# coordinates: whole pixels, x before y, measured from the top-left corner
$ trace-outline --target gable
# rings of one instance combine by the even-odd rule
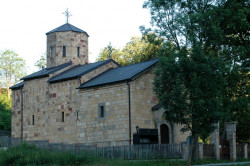
[[[111,59],[103,61],[88,64],[82,65],[78,65],[71,68],[49,79],[48,82],[52,83],[74,79],[78,78],[99,68],[112,62],[113,63],[117,66],[119,66],[119,64],[113,60]]]

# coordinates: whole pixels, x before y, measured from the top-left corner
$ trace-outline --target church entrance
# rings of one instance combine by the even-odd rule
[[[167,125],[165,124],[163,124],[161,125],[160,126],[161,140],[161,144],[169,144],[169,129]]]

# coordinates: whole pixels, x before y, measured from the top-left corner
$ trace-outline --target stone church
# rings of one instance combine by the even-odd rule
[[[47,67],[39,71],[22,78],[22,82],[11,87],[12,91],[12,129],[11,133],[12,137],[21,138],[28,140],[48,140],[53,143],[59,142],[68,143],[82,143],[87,145],[102,146],[113,146],[133,144],[133,136],[141,131],[144,131],[144,137],[142,132],[138,142],[146,142],[150,143],[150,131],[156,135],[156,143],[178,143],[186,140],[188,133],[184,134],[180,132],[181,125],[168,123],[165,119],[165,111],[158,102],[153,90],[153,83],[154,77],[153,70],[159,59],[157,59],[127,66],[121,66],[112,59],[93,63],[88,63],[88,33],[68,23],[67,23],[47,33]]]

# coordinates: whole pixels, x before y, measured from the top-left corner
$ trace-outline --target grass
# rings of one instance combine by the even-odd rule
[[[195,165],[205,164],[218,163],[227,163],[232,161],[228,160],[223,160],[209,159],[201,159],[203,160],[192,161],[192,164]]]
[[[36,166],[40,165],[45,166],[81,166],[85,165],[90,166],[153,166],[151,165],[160,166],[179,166],[186,165],[186,161],[174,160],[164,160],[148,161],[144,161],[136,160],[138,161],[118,160],[114,160],[97,157],[93,155],[88,153],[84,153],[77,155],[71,152],[54,152],[47,150],[43,150],[31,145],[23,144],[22,145],[15,147],[8,148],[7,150],[0,150],[0,165],[7,166],[7,165],[16,166],[20,166],[24,165],[31,166]]]
[[[209,159],[201,159],[203,160],[192,161],[192,164],[195,165],[207,164],[220,163],[229,163],[233,161],[227,160],[223,160]],[[250,159],[246,159],[240,158],[242,159],[236,159],[238,160],[234,162],[243,162],[250,161]]]
[[[25,144],[23,144],[20,146],[9,148],[5,151],[0,151],[0,165],[11,165],[15,166],[24,165],[74,165],[91,164],[94,160],[94,157],[91,155],[83,155],[85,156],[80,155],[76,155],[72,153],[68,152],[52,152],[47,150],[43,150],[39,149],[34,146]]]
[[[71,152],[54,152],[47,150],[43,150],[31,145],[23,144],[22,145],[15,147],[8,148],[7,150],[0,150],[0,165],[7,166],[20,166],[24,165],[31,166],[36,166],[40,165],[45,166],[84,166],[82,165],[91,166],[183,166],[188,163],[185,161],[173,159],[163,160],[123,160],[117,160],[119,159],[114,160],[97,157],[89,153],[82,153],[78,155]],[[193,165],[205,164],[218,163],[224,163],[231,162],[228,160],[202,159],[204,160],[200,160],[192,162]],[[250,159],[242,159],[238,161],[250,161]]]

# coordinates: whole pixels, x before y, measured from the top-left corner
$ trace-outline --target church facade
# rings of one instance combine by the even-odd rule
[[[68,23],[63,25],[47,33],[47,67],[39,71],[22,78],[22,82],[11,87],[12,91],[12,129],[11,133],[12,137],[21,138],[28,140],[47,140],[54,143],[58,142],[69,143],[82,143],[87,145],[104,146],[113,146],[133,144],[133,134],[137,132],[136,127],[143,129],[157,129],[158,143],[179,143],[185,141],[189,134],[180,132],[181,125],[177,124],[170,124],[164,118],[165,111],[158,102],[153,90],[153,83],[154,77],[153,70],[159,59],[157,59],[127,66],[121,66],[112,59],[93,63],[88,63],[88,39],[89,35],[84,31]]]

